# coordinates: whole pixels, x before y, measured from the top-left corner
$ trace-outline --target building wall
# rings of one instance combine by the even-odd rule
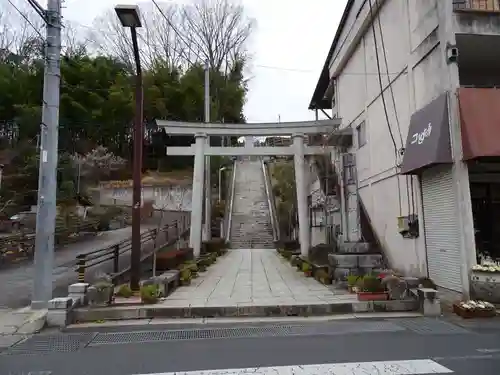
[[[342,52],[353,52],[344,60],[340,54],[330,62],[331,74],[339,72],[336,88],[336,106],[332,111],[343,119],[343,126],[357,127],[360,123],[365,122],[367,143],[360,148],[357,144],[357,138],[351,151],[356,153],[359,192],[393,267],[409,274],[426,274],[426,260],[423,224],[420,229],[420,237],[416,239],[405,239],[397,232],[397,217],[412,213],[411,202],[414,201],[414,211],[422,219],[419,182],[417,177],[398,176],[396,165],[402,162],[401,150],[405,146],[411,115],[434,99],[447,88],[447,80],[441,77],[446,76],[448,68],[442,48],[439,48],[440,18],[446,16],[438,7],[438,0],[385,0],[374,23],[387,114],[393,135],[393,143],[388,127],[379,82],[372,26],[361,18],[370,14],[368,1],[364,2],[364,10],[354,10],[354,15],[358,12],[357,27],[359,36],[352,46],[343,45]],[[379,19],[381,24],[383,39],[383,46],[380,32]],[[385,63],[384,49],[387,57],[387,67]],[[350,35],[357,33],[351,30]]]

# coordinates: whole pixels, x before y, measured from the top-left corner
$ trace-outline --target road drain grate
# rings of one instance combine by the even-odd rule
[[[99,333],[92,342],[88,346],[95,346],[109,344],[124,344],[184,340],[207,339],[236,338],[264,337],[283,336],[310,335],[332,335],[352,333],[389,332],[403,331],[403,328],[389,322],[357,322],[349,323],[344,322],[340,323],[331,323],[318,326],[298,325],[300,326],[279,326],[259,327],[229,328],[199,329],[158,331],[150,331],[119,333]]]
[[[75,352],[85,347],[96,335],[96,333],[81,333],[77,334],[66,334],[46,335],[42,334],[33,336],[16,344],[1,354],[28,354],[48,352]]]
[[[36,335],[11,347],[0,355],[9,354],[36,354],[48,352],[74,352],[88,347],[112,344],[126,344],[149,343],[185,340],[234,338],[303,336],[320,335],[336,335],[366,333],[401,332],[407,330],[402,325],[387,321],[358,321],[349,322],[343,321],[315,324],[293,325],[274,325],[270,326],[191,329],[160,330],[104,333],[77,333],[50,335],[46,334]]]
[[[471,332],[461,327],[445,321],[441,320],[437,318],[408,318],[406,319],[390,319],[395,323],[400,326],[419,334],[439,335],[440,334],[470,334]]]

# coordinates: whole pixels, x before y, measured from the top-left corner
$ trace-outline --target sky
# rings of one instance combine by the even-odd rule
[[[249,43],[249,49],[253,57],[251,66],[248,99],[244,111],[248,122],[282,122],[314,119],[314,113],[307,109],[312,95],[345,6],[347,0],[240,0],[249,16],[256,20],[256,26]],[[63,5],[63,17],[67,20],[91,26],[94,19],[118,3],[113,0],[64,0]],[[150,2],[147,0],[118,0],[122,4],[138,4]],[[46,0],[39,2],[45,6]],[[182,0],[169,0],[174,3]]]

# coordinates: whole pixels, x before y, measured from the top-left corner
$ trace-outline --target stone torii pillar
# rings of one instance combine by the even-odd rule
[[[305,173],[304,150],[304,134],[295,134],[292,136],[294,151],[294,161],[295,177],[299,224],[299,236],[301,255],[307,258],[309,251],[309,220],[307,198],[307,183]]]
[[[192,200],[191,214],[190,247],[193,248],[194,258],[199,257],[201,250],[202,235],[203,215],[203,196],[205,165],[205,148],[207,137],[207,135],[203,133],[197,133],[195,136],[195,150],[193,177]]]

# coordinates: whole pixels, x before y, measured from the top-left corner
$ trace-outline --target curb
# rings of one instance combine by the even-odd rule
[[[85,323],[98,321],[115,320],[150,319],[159,318],[189,318],[244,317],[291,317],[296,316],[300,317],[337,315],[358,313],[399,312],[418,311],[419,307],[418,300],[403,300],[401,301],[377,301],[347,302],[301,305],[230,306],[204,306],[172,307],[156,305],[80,308],[73,310],[73,322]]]

